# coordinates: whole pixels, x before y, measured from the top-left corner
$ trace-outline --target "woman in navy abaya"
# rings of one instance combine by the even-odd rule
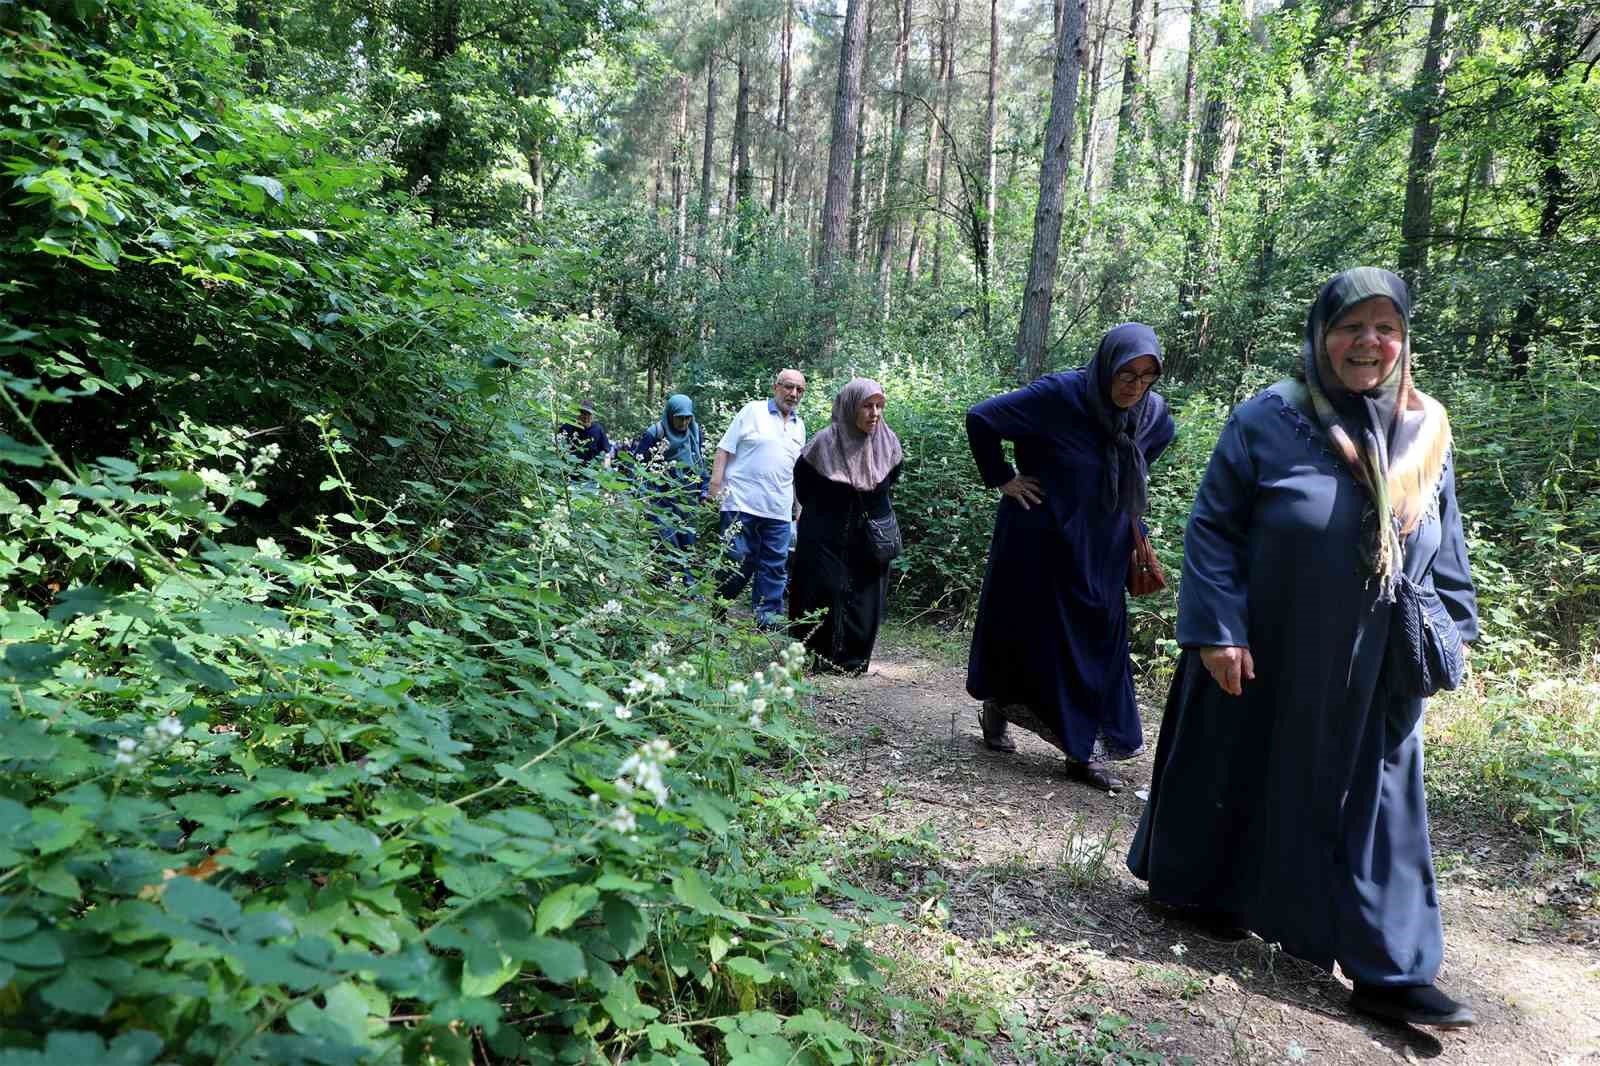
[[[1435,588],[1466,642],[1477,636],[1475,601],[1454,487],[1449,421],[1442,405],[1413,388],[1410,367],[1410,294],[1398,276],[1369,266],[1342,273],[1325,284],[1311,310],[1298,373],[1239,406],[1221,432],[1187,527],[1177,635],[1182,651],[1162,722],[1149,797],[1129,858],[1130,870],[1149,883],[1151,898],[1214,930],[1252,930],[1289,953],[1330,969],[1335,962],[1354,983],[1352,1008],[1390,1020],[1447,1027],[1472,1024],[1473,1012],[1434,986],[1444,947],[1423,787],[1422,700],[1392,692],[1382,671],[1398,574]]]
[[[1148,469],[1176,433],[1164,399],[1150,389],[1161,373],[1162,351],[1154,331],[1141,323],[1125,323],[1104,334],[1094,358],[1080,369],[1041,377],[1025,387],[971,407],[966,420],[970,447],[985,484],[1002,492],[968,665],[967,692],[984,703],[980,718],[986,744],[993,750],[1014,751],[1007,723],[1034,731],[1065,752],[1069,777],[1108,791],[1121,786],[1103,760],[1129,758],[1143,750],[1142,730],[1135,702],[1128,652],[1125,582],[1133,544],[1132,525],[1146,510]],[[1014,443],[1015,468],[1005,460],[1003,441]]]

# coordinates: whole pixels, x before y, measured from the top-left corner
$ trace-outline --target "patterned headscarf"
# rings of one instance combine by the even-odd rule
[[[1323,286],[1309,313],[1301,368],[1317,419],[1352,472],[1373,499],[1373,525],[1369,553],[1381,600],[1391,600],[1403,561],[1401,540],[1416,528],[1437,490],[1452,439],[1444,407],[1414,388],[1411,371],[1410,293],[1404,281],[1394,274],[1376,267],[1361,267],[1336,275]],[[1390,299],[1402,319],[1405,335],[1399,357],[1387,378],[1372,389],[1356,394],[1345,387],[1332,367],[1327,348],[1327,334],[1342,316],[1359,304],[1376,296]]]
[[[1147,354],[1155,359],[1158,373],[1163,365],[1163,350],[1153,329],[1143,323],[1131,322],[1115,326],[1103,336],[1093,359],[1082,368],[1087,378],[1091,408],[1104,437],[1107,478],[1103,499],[1109,511],[1123,510],[1136,517],[1147,511],[1148,468],[1141,443],[1157,424],[1166,409],[1165,400],[1149,388],[1136,404],[1123,410],[1111,400],[1112,377],[1127,364]]]
[[[856,377],[835,396],[830,424],[815,435],[802,451],[801,457],[826,478],[865,491],[876,489],[903,458],[903,451],[897,436],[885,421],[880,421],[875,431],[867,435],[857,428],[855,419],[861,405],[873,396],[885,396],[882,386],[870,379]]]

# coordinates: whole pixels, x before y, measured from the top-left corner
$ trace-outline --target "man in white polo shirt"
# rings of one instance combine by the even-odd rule
[[[717,445],[708,494],[720,500],[723,537],[730,565],[718,589],[723,598],[736,597],[748,582],[752,587],[752,604],[758,625],[774,626],[782,623],[788,552],[794,506],[793,469],[805,440],[804,424],[795,411],[806,389],[805,377],[795,369],[784,369],[776,376],[771,399],[753,401],[742,408]]]

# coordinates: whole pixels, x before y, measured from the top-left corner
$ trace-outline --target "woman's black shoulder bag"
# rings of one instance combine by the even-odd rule
[[[1433,586],[1418,584],[1402,573],[1398,578],[1387,652],[1387,666],[1392,686],[1400,695],[1426,699],[1442,689],[1455,690],[1464,678],[1466,662],[1459,630]]]

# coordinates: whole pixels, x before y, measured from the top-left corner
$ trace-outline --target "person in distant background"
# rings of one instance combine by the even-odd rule
[[[614,449],[602,426],[595,418],[595,408],[592,401],[585,399],[579,403],[577,424],[563,423],[558,427],[558,431],[580,463],[588,464],[599,458],[608,464]]]
[[[798,544],[792,564],[789,615],[793,623],[820,609],[821,619],[791,627],[813,653],[837,670],[858,674],[866,671],[884,612],[888,588],[889,564],[875,556],[867,520],[892,517],[891,489],[901,472],[904,451],[894,431],[882,420],[886,399],[883,388],[872,379],[858,378],[849,382],[834,399],[831,422],[806,445],[794,467],[795,492],[800,508]]]
[[[720,518],[728,561],[718,594],[727,599],[738,595],[748,582],[752,587],[752,604],[758,626],[775,627],[781,624],[794,505],[794,466],[805,441],[805,428],[796,410],[806,388],[805,376],[797,370],[785,368],[776,375],[771,398],[746,403],[718,443],[709,486],[709,496],[720,502]]]
[[[641,484],[650,495],[651,513],[664,544],[681,552],[688,550],[697,539],[689,517],[693,504],[707,497],[709,478],[703,452],[703,430],[694,415],[693,401],[682,393],[667,398],[661,419],[648,427],[627,450],[639,462],[651,464],[651,468],[641,479]]]

